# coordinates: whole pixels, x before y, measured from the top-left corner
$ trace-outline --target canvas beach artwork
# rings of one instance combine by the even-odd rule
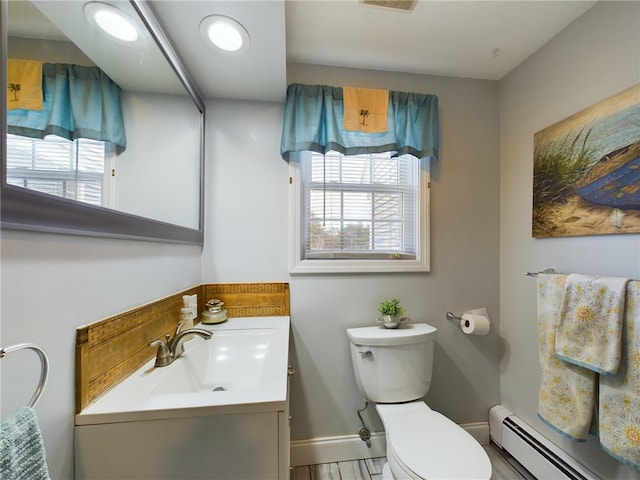
[[[640,233],[640,88],[639,84],[594,105],[534,134],[534,158],[532,232],[533,237],[550,237],[613,234]]]

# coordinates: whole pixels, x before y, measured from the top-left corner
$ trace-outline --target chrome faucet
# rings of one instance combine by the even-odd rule
[[[158,346],[154,367],[163,367],[169,365],[184,353],[184,348],[183,344],[187,337],[191,335],[197,335],[208,341],[214,333],[206,329],[192,328],[186,330],[182,330],[183,322],[180,322],[177,327],[173,339],[168,335],[163,339],[158,339],[149,343],[149,346]]]

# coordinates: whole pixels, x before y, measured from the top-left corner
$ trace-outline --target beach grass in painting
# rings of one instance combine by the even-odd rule
[[[532,233],[534,237],[546,237],[630,233],[640,233],[640,85],[637,85],[534,134],[534,163]]]

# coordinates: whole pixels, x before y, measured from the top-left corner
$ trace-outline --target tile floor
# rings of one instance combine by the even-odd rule
[[[371,459],[338,462],[295,467],[291,475],[291,480],[382,480],[382,468],[387,459],[383,457]],[[484,447],[491,461],[493,469],[492,480],[536,480],[518,465],[513,465],[513,460],[508,458],[499,448],[492,444]]]

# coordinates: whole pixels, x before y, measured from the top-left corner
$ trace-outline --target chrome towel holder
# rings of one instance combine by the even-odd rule
[[[536,277],[540,274],[559,274],[552,268],[547,268],[547,269],[537,272],[526,272],[526,276],[532,277]]]
[[[36,352],[40,358],[41,366],[41,372],[39,382],[35,392],[28,404],[28,407],[34,407],[39,400],[45,387],[48,378],[49,364],[46,352],[38,346],[32,343],[21,343],[10,346],[0,348],[0,358],[4,358],[6,354],[23,349],[30,349]]]

